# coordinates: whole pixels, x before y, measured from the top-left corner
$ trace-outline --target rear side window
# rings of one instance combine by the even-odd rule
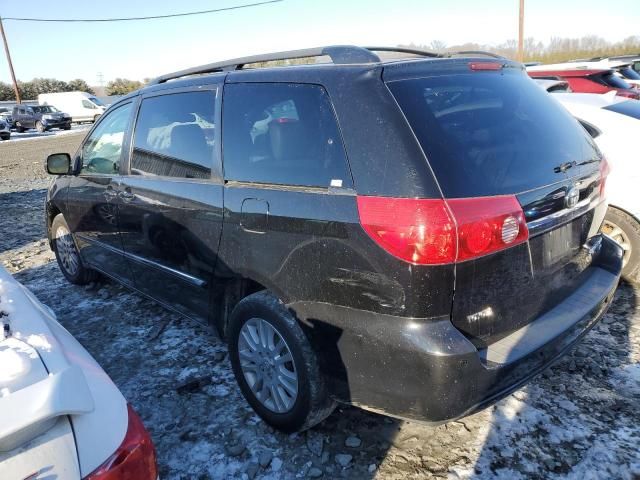
[[[394,81],[389,83],[390,88],[408,119],[432,167],[445,196],[451,198],[515,194],[565,179],[564,173],[555,171],[557,167],[567,162],[578,164],[598,158],[598,153],[588,135],[563,107],[519,71],[506,71],[501,73],[479,72]]]
[[[210,179],[214,153],[215,111],[215,92],[211,91],[196,92],[176,93],[146,98],[142,100],[135,129],[133,152],[131,160],[131,174],[185,178]]]
[[[352,181],[337,124],[329,98],[321,86],[306,84],[253,84],[229,84],[225,86],[223,114],[223,144],[225,179],[230,180],[272,184],[321,187],[337,186],[352,187]]]

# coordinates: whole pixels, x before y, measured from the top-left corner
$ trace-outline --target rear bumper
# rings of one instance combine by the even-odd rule
[[[322,304],[295,303],[290,306],[297,314],[318,354],[331,391],[336,399],[389,415],[437,424],[465,416],[486,407],[511,393],[547,367],[581,339],[603,316],[613,296],[618,283],[622,264],[622,251],[614,241],[600,235],[592,245],[593,261],[580,288],[560,304],[523,328],[485,349],[477,349],[447,318],[417,319],[393,317]]]

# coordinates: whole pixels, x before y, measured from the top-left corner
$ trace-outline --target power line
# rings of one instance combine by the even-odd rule
[[[16,21],[39,22],[61,22],[68,23],[72,22],[79,23],[83,22],[87,23],[92,22],[107,22],[134,21],[162,19],[198,15],[248,8],[262,5],[278,3],[285,0],[267,0],[259,2],[215,9],[181,13],[162,15],[136,17],[114,18],[92,19],[58,19],[36,18],[8,17],[2,17],[2,21]]]

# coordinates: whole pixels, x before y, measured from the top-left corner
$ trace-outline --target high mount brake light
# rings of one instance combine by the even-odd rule
[[[124,439],[116,451],[100,466],[83,480],[156,480],[158,475],[156,463],[156,453],[149,434],[146,430],[141,420],[132,407],[128,405],[128,428]]]
[[[495,71],[500,70],[505,66],[501,63],[495,62],[469,62],[469,68],[474,71]]]
[[[523,211],[515,196],[486,197],[463,199],[410,199],[383,197],[357,196],[357,201],[361,224],[370,237],[385,250],[396,257],[413,264],[430,265],[445,264],[477,258],[525,242],[529,237]]]

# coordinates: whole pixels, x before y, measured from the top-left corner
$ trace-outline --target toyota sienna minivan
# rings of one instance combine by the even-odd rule
[[[57,154],[47,157],[47,171],[58,176],[47,191],[46,212],[49,239],[63,274],[73,283],[84,284],[102,273],[181,314],[213,325],[227,341],[233,370],[245,398],[266,422],[284,431],[302,430],[322,421],[339,401],[398,417],[438,424],[467,415],[503,398],[562,355],[601,319],[617,287],[622,261],[621,247],[599,232],[606,209],[605,184],[608,166],[586,131],[527,76],[522,64],[484,54],[439,55],[402,49],[413,57],[382,61],[375,52],[395,49],[336,46],[236,59],[197,67],[160,77],[111,106],[88,133],[75,155]],[[285,66],[290,58],[308,58],[312,64]]]

